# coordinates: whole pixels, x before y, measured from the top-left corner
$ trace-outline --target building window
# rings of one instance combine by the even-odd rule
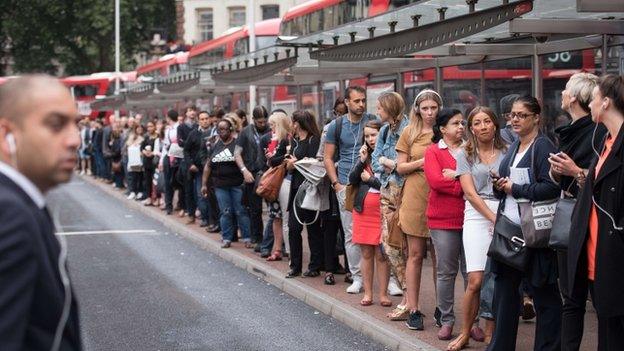
[[[262,16],[262,20],[266,20],[279,17],[279,5],[263,5],[261,6]]]
[[[243,26],[246,22],[246,11],[245,7],[231,7],[227,10],[229,10],[229,26],[232,27],[236,27]]]
[[[199,40],[201,42],[213,39],[213,14],[212,9],[197,9],[197,14],[198,22],[197,20]]]

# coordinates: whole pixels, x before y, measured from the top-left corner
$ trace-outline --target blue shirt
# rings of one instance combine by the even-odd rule
[[[402,186],[404,182],[404,178],[398,174],[396,170],[389,174],[385,172],[384,166],[379,162],[379,158],[382,157],[396,161],[398,154],[396,150],[396,145],[402,132],[409,123],[409,117],[404,116],[400,123],[396,132],[388,130],[390,125],[385,124],[381,129],[376,141],[376,145],[371,157],[372,161],[372,166],[373,172],[380,175],[379,177],[382,188],[385,188],[388,184],[391,181],[399,186]]]
[[[339,141],[336,140],[336,122],[339,118],[329,123],[325,142],[334,145],[338,144],[339,152],[337,166],[337,174],[339,183],[344,184],[348,184],[349,175],[356,163],[359,157],[359,149],[361,148],[363,139],[363,130],[365,125],[368,121],[376,119],[376,116],[365,113],[359,122],[353,123],[348,119],[348,114],[342,115],[342,129],[339,137]]]

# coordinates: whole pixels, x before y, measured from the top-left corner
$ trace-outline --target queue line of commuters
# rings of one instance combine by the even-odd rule
[[[624,77],[609,75],[600,78],[588,73],[573,74],[562,94],[562,107],[571,117],[571,123],[556,129],[557,138],[553,141],[543,127],[545,121],[539,101],[530,95],[507,98],[499,119],[490,107],[478,106],[464,116],[461,111],[443,107],[442,97],[433,90],[421,90],[404,115],[406,104],[399,93],[384,93],[377,99],[377,117],[366,113],[366,90],[357,86],[346,88],[344,99],[335,104],[336,118],[319,130],[315,116],[307,111],[297,111],[290,116],[279,110],[269,114],[261,105],[253,111],[253,123],[242,129],[234,115],[205,114],[205,122],[190,128],[203,134],[202,154],[189,172],[201,175],[194,184],[195,202],[205,201],[218,216],[225,249],[240,235],[248,248],[258,247],[269,262],[290,256],[288,277],[318,277],[325,270],[324,283],[335,284],[334,274],[347,272],[348,293],[364,293],[361,306],[374,304],[374,279],[377,275],[378,301],[383,306],[392,307],[388,294],[403,295],[402,301],[388,313],[389,320],[403,320],[411,330],[424,330],[424,311],[433,313],[439,340],[450,340],[447,350],[459,350],[469,345],[470,340],[485,341],[489,350],[514,350],[523,297],[533,301],[536,316],[534,350],[580,350],[586,301],[589,292],[598,315],[598,350],[624,350],[624,304],[620,303],[624,288],[618,279],[622,265],[624,213],[619,188],[624,180],[621,127],[624,123]],[[521,204],[561,198],[576,199],[567,250],[524,246],[527,259],[521,269],[487,256],[501,220],[522,232]],[[316,158],[324,163],[328,182],[329,209],[317,212],[303,208],[296,195],[306,176],[297,168],[297,161]],[[162,148],[156,144],[150,149],[161,158],[156,169],[163,169],[164,179],[172,179],[172,162],[188,155],[179,126],[186,122],[171,110],[169,126],[161,133]],[[262,200],[254,197],[258,181],[269,168],[284,166],[287,170],[277,198],[267,202],[270,217],[265,228],[262,222]],[[436,306],[422,306],[419,298],[422,282],[423,261],[428,252],[432,259]],[[460,272],[464,282],[460,333],[453,339],[455,280]],[[303,272],[302,228],[306,227],[310,258],[307,270]],[[165,181],[166,210],[171,213],[172,180]],[[158,136],[157,129],[147,125],[148,134]],[[344,254],[344,269],[339,262],[339,254]],[[485,319],[485,332],[479,325],[479,319]],[[216,195],[215,205],[209,205],[212,194]],[[138,142],[128,137],[127,147]],[[145,159],[149,153],[146,147],[141,147]],[[129,184],[138,184],[136,173]],[[194,197],[178,196],[191,203]],[[189,216],[194,217],[194,207],[189,207]],[[201,217],[208,224],[210,216]]]

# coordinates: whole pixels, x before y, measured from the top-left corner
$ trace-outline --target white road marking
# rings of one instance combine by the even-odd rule
[[[75,235],[90,235],[113,234],[141,234],[154,235],[158,235],[157,230],[144,230],[138,229],[140,230],[113,230],[91,231],[74,231],[58,232],[55,234],[64,236]]]

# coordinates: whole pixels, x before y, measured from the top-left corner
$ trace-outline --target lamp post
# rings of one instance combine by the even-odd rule
[[[248,0],[247,13],[247,19],[249,35],[249,52],[254,52],[256,49],[255,23],[255,15],[254,0]],[[249,95],[250,99],[249,104],[249,113],[248,115],[249,123],[252,123],[251,118],[251,113],[256,106],[256,97],[257,91],[255,85],[249,85]]]
[[[118,96],[120,92],[120,0],[115,0],[115,62],[115,88],[114,95]],[[119,109],[115,107],[114,114],[116,119],[120,118],[119,117]]]

